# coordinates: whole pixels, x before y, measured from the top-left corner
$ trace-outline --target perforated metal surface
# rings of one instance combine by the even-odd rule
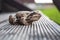
[[[60,26],[56,24],[56,23],[52,21],[48,18],[42,14],[42,17],[37,21],[33,23],[32,24],[32,25],[25,26],[21,25],[10,25],[8,21],[9,20],[7,20],[2,23],[0,23],[0,40],[60,40]]]

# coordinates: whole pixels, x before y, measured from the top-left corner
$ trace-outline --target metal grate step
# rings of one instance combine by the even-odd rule
[[[8,20],[3,22],[3,23],[0,24],[0,40],[60,40],[60,26],[54,22],[52,21],[48,18],[42,14],[42,17],[37,21],[33,23],[32,24],[32,25],[25,26],[21,25],[10,25],[8,22]]]

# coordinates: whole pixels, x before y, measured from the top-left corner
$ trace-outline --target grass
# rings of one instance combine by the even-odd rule
[[[48,8],[41,10],[42,12],[52,20],[54,21],[58,24],[60,24],[60,13],[57,9],[56,7],[52,8]]]

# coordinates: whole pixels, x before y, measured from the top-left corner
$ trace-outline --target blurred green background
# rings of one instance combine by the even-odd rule
[[[52,8],[40,9],[39,10],[41,11],[52,20],[56,22],[56,23],[60,25],[60,13],[56,7],[52,7]]]

